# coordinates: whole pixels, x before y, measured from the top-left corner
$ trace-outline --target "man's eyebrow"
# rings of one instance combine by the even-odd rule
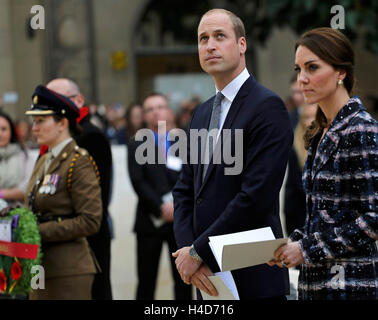
[[[218,29],[211,31],[210,33],[224,33],[224,29]],[[197,36],[200,37],[205,34],[208,34],[209,32],[205,31],[202,32]]]
[[[205,32],[202,32],[197,36],[200,37],[203,35],[204,35],[208,33],[204,31]]]

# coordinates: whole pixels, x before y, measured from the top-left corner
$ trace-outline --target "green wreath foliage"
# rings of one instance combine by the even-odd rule
[[[13,229],[13,241],[16,242],[28,244],[34,244],[39,245],[38,254],[36,259],[29,259],[17,258],[22,270],[22,274],[17,283],[14,287],[11,293],[9,291],[14,281],[11,274],[11,268],[16,258],[3,255],[0,255],[0,269],[2,268],[7,279],[7,286],[6,291],[2,294],[19,295],[27,295],[31,290],[31,278],[36,275],[31,273],[31,270],[34,265],[40,265],[42,257],[41,246],[41,239],[38,228],[37,219],[35,215],[31,211],[24,208],[17,208],[10,211],[7,217],[0,219],[10,219],[14,216],[19,215],[17,228]]]

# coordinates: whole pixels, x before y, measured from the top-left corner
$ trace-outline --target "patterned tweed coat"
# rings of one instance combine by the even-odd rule
[[[305,260],[301,268],[298,285],[299,299],[378,299],[378,257],[376,241],[378,237],[378,145],[378,124],[366,111],[357,97],[352,97],[338,113],[316,151],[321,134],[315,136],[310,147],[303,174],[303,182],[306,193],[307,215],[304,228],[295,230],[290,237],[292,241],[299,241]]]

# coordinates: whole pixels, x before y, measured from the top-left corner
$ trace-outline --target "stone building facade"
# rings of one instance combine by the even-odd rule
[[[171,32],[165,28],[158,11],[150,9],[157,0],[0,0],[0,96],[6,92],[18,92],[18,102],[14,105],[5,105],[6,110],[18,118],[30,104],[30,97],[36,85],[46,83],[53,77],[68,77],[77,81],[90,102],[109,104],[119,102],[125,105],[142,98],[144,94],[156,88],[156,78],[161,75],[190,75],[197,79],[196,75],[203,74],[199,65],[196,44],[196,26],[202,12],[189,13],[184,17],[178,17],[178,27],[193,28],[193,41],[181,41],[173,36]],[[258,80],[285,98],[289,93],[289,80],[293,72],[295,35],[288,29],[276,29],[264,47],[249,42],[248,70],[257,76]],[[375,81],[378,68],[375,56],[361,49],[358,42],[355,46],[357,57],[356,76],[358,80],[358,88],[357,93],[363,96],[375,92]],[[45,30],[30,29],[31,8],[35,5],[42,5],[45,12]]]

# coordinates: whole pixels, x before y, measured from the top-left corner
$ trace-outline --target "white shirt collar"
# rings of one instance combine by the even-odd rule
[[[67,145],[73,140],[71,136],[70,138],[68,138],[52,148],[51,151],[54,157],[56,158],[65,147]]]
[[[227,85],[222,91],[221,89],[222,94],[232,103],[237,94],[241,87],[244,83],[250,76],[249,72],[248,71],[246,67],[241,73],[228,84]],[[220,92],[219,91],[216,87],[216,93]]]

